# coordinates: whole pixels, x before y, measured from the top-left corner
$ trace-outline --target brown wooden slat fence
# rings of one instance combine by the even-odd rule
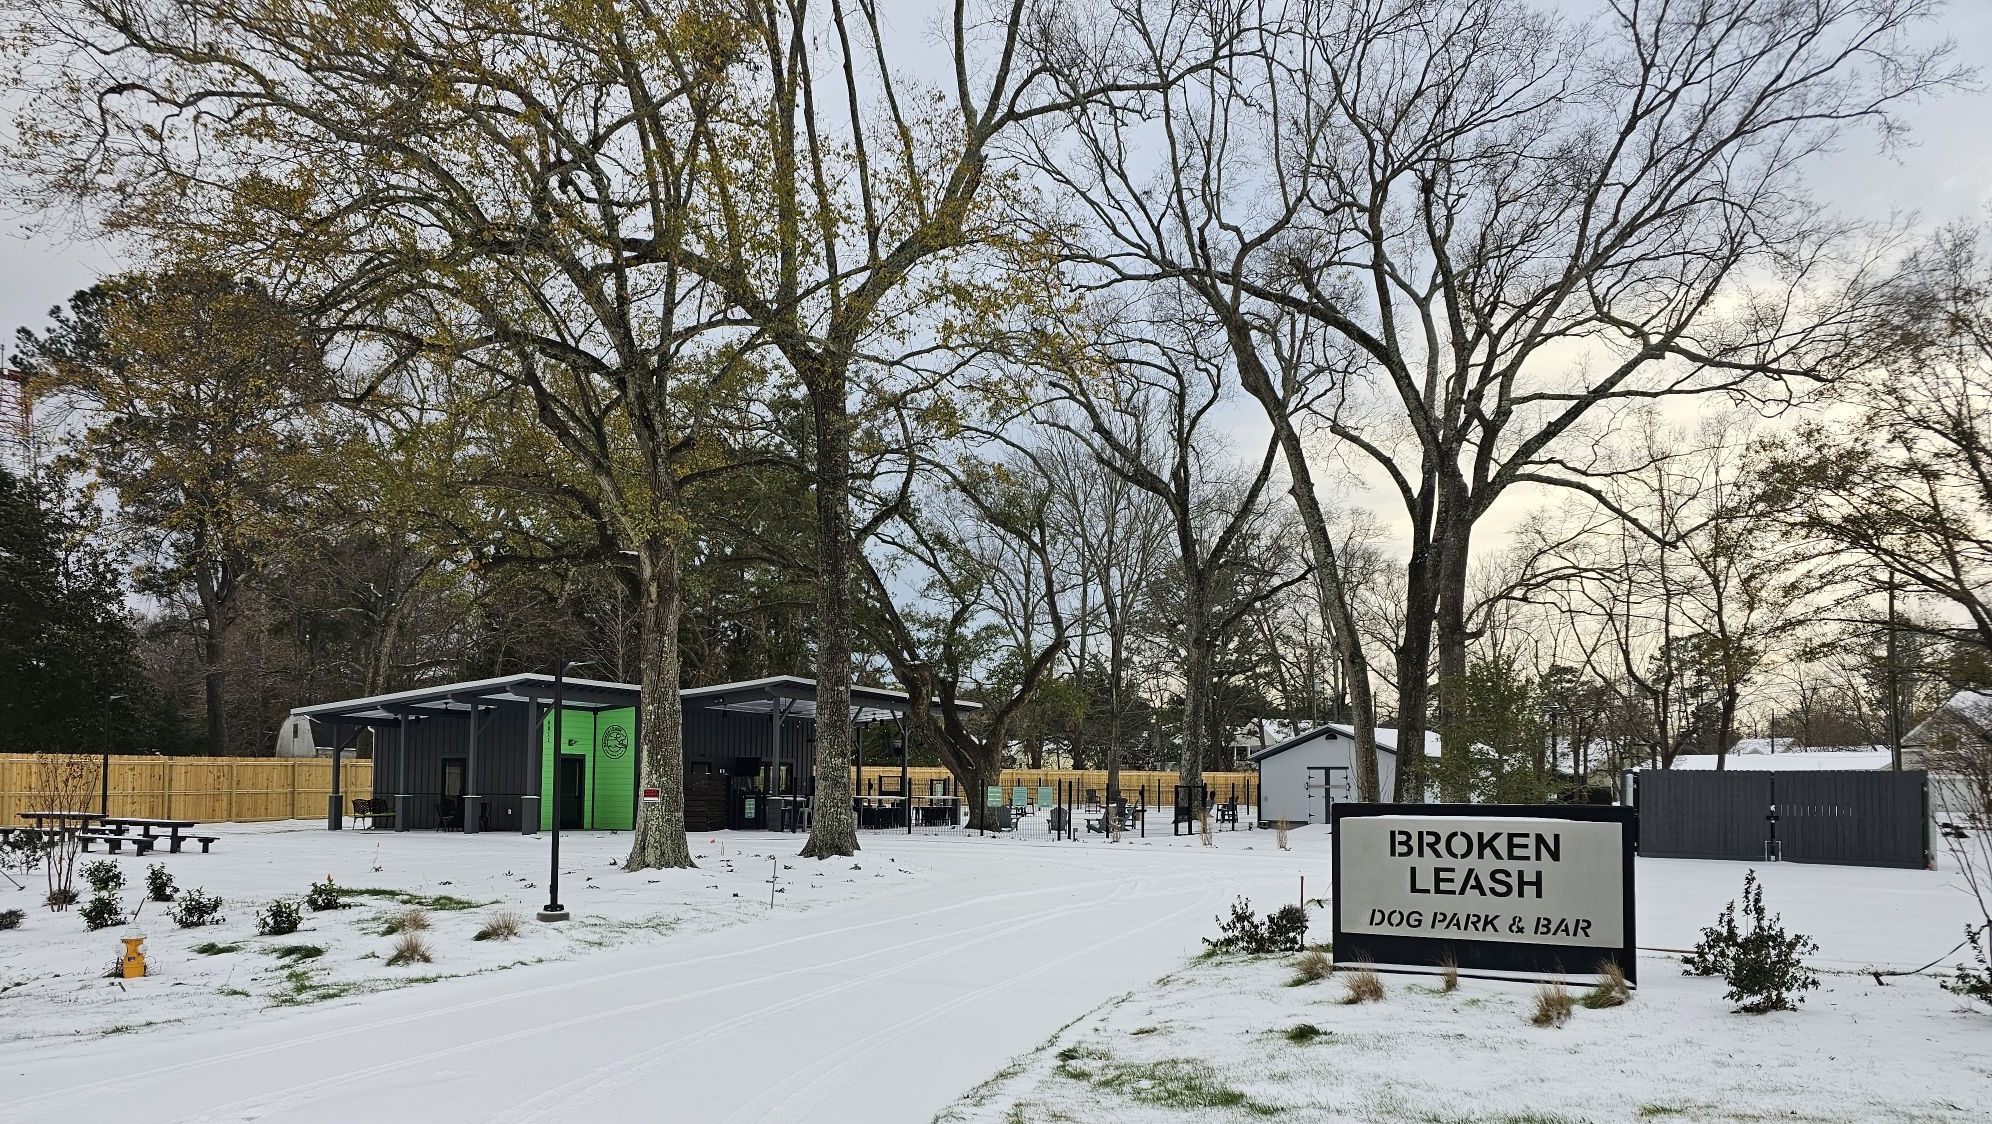
[[[1106,770],[1035,769],[1004,769],[999,783],[1006,789],[1005,801],[1009,800],[1009,791],[1020,785],[1030,788],[1033,802],[1036,788],[1077,780],[1081,800],[1090,790],[1104,799],[1107,787]],[[1144,785],[1149,806],[1167,806],[1173,801],[1173,786],[1178,783],[1178,772],[1121,770],[1119,779],[1123,798],[1132,803],[1142,798]],[[1258,791],[1259,774],[1251,772],[1205,772],[1204,779],[1214,801],[1230,800],[1234,792],[1240,804],[1255,805]],[[880,794],[882,780],[888,788],[898,783],[898,766],[868,765],[863,769],[863,794]],[[914,794],[924,795],[930,792],[931,781],[951,779],[951,774],[942,767],[909,767],[909,782]]]
[[[181,757],[141,757],[113,755],[110,765],[110,815],[218,822],[245,822],[324,817],[331,788],[331,761],[314,759]],[[45,809],[51,798],[36,791],[35,754],[0,754],[0,824],[20,825],[19,812]],[[371,761],[344,762],[341,787],[349,793],[363,796],[371,794]],[[90,757],[91,795],[84,810],[95,811],[98,805],[99,764]]]

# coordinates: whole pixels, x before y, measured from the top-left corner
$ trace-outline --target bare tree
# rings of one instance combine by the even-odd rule
[[[1328,332],[1341,351],[1336,397],[1319,407],[1335,437],[1365,454],[1397,494],[1410,524],[1404,629],[1397,651],[1400,738],[1422,737],[1434,638],[1440,688],[1466,673],[1468,563],[1474,527],[1500,497],[1519,484],[1586,487],[1568,468],[1590,448],[1584,429],[1603,403],[1723,392],[1775,398],[1820,375],[1845,348],[1861,286],[1833,280],[1835,256],[1859,242],[1802,199],[1806,163],[1861,121],[1889,128],[1895,105],[1956,80],[1943,48],[1918,50],[1908,40],[1934,2],[1891,0],[1795,5],[1759,0],[1723,6],[1617,3],[1582,23],[1510,0],[1359,0],[1347,4],[1157,3],[1117,5],[1111,19],[1074,21],[1053,61],[1076,76],[1112,63],[1189,72],[1198,81],[1093,108],[1076,126],[1078,145],[1044,137],[1037,168],[1060,181],[1093,228],[1078,255],[1110,283],[1172,282],[1194,291],[1237,339],[1280,340],[1283,314]],[[1182,67],[1184,56],[1212,61],[1208,70]]]

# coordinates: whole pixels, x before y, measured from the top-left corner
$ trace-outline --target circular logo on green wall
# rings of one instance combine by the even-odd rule
[[[620,760],[628,753],[630,746],[627,728],[620,725],[610,725],[603,731],[599,745],[601,754],[609,760]]]

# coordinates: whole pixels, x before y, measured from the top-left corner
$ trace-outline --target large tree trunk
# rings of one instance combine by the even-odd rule
[[[694,867],[686,836],[682,704],[680,696],[679,628],[682,608],[679,549],[675,542],[665,539],[649,544],[641,557],[643,593],[639,632],[642,697],[640,724],[638,776],[640,789],[657,789],[658,803],[638,802],[633,843],[623,869],[632,870]]]
[[[1353,778],[1357,801],[1376,802],[1381,796],[1375,733],[1375,705],[1370,683],[1369,666],[1340,569],[1340,563],[1318,497],[1303,442],[1292,423],[1285,400],[1275,391],[1267,371],[1260,364],[1248,338],[1234,334],[1232,343],[1240,358],[1240,370],[1246,389],[1258,399],[1273,426],[1289,473],[1291,492],[1307,535],[1313,561],[1318,609],[1333,634],[1338,663],[1346,686],[1354,735]],[[1403,785],[1404,761],[1400,751],[1396,785]]]
[[[214,581],[202,570],[196,581],[197,594],[206,619],[202,640],[204,702],[208,754],[228,755],[233,752],[228,743],[224,691],[224,663],[227,653],[226,621],[227,609]]]
[[[1182,747],[1179,783],[1188,786],[1203,785],[1204,756],[1206,751],[1210,685],[1210,644],[1206,634],[1207,608],[1207,593],[1196,576],[1186,580],[1184,633],[1185,639],[1184,706],[1182,729]]]
[[[1471,765],[1469,741],[1458,726],[1466,679],[1468,642],[1466,619],[1466,591],[1470,524],[1456,517],[1457,505],[1442,501],[1441,518],[1436,527],[1438,610],[1436,621],[1439,721],[1441,737],[1441,796],[1446,802],[1462,803],[1470,800]]]
[[[846,401],[847,379],[841,366],[808,381],[815,426],[816,507],[818,527],[818,570],[815,795],[810,836],[800,855],[813,858],[855,855],[859,849],[850,791],[850,686],[852,659],[851,542],[849,506],[849,420]]]

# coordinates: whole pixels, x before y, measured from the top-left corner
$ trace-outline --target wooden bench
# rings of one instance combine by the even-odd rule
[[[92,830],[78,833],[83,851],[90,852],[93,842],[104,842],[112,854],[121,854],[123,844],[128,842],[133,845],[137,854],[142,856],[150,853],[158,840],[143,836],[128,836],[114,831]]]

